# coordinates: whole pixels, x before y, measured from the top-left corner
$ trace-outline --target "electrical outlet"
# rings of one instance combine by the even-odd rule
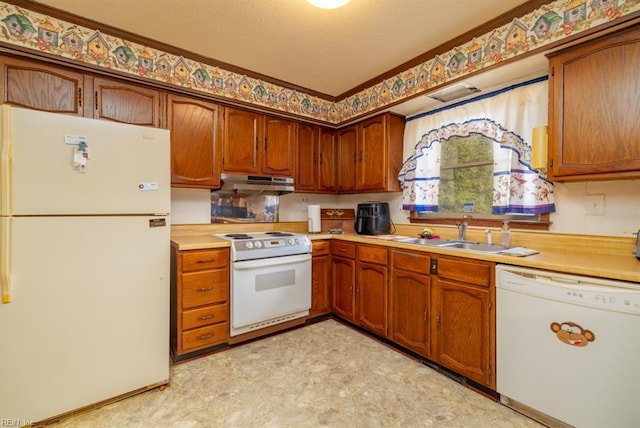
[[[605,205],[605,199],[603,194],[595,194],[593,195],[586,195],[585,207],[585,211],[586,215],[604,215]]]
[[[309,200],[308,197],[302,197],[302,211],[308,211]]]

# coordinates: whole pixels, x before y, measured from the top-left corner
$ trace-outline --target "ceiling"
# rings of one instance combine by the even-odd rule
[[[526,2],[522,0],[353,0],[342,8],[330,10],[317,9],[304,0],[37,0],[42,4],[155,40],[196,54],[331,96],[338,96]],[[474,77],[472,84],[483,90],[490,90],[514,81],[545,74],[547,60],[539,56]],[[421,96],[391,109],[405,115],[442,106],[440,102]]]

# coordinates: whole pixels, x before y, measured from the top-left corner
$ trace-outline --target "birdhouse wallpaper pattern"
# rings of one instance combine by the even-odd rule
[[[0,1],[0,44],[30,49],[88,64],[130,74],[207,94],[217,99],[238,101],[332,124],[337,124],[430,91],[436,87],[554,42],[640,10],[640,0],[557,0],[490,32],[397,74],[344,99],[333,101],[236,73],[208,64],[177,56],[88,28]]]

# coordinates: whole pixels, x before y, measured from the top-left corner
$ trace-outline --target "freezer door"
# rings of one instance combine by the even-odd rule
[[[134,216],[126,217],[80,217],[13,217],[11,224],[11,275],[13,282],[13,297],[11,303],[0,305],[0,415],[5,418],[38,421],[148,386],[165,383],[169,375],[169,227],[151,227],[149,222],[157,217]]]
[[[1,150],[3,171],[0,175],[0,215],[119,214],[149,214],[170,213],[170,135],[168,130],[159,129],[18,108],[2,105],[2,131]]]

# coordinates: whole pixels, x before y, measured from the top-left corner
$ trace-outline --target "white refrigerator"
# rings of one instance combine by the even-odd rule
[[[166,384],[169,378],[170,160],[169,131],[165,130],[24,109],[1,105],[0,222],[0,279],[2,290],[0,309],[0,420],[23,424],[44,420],[123,395]]]

